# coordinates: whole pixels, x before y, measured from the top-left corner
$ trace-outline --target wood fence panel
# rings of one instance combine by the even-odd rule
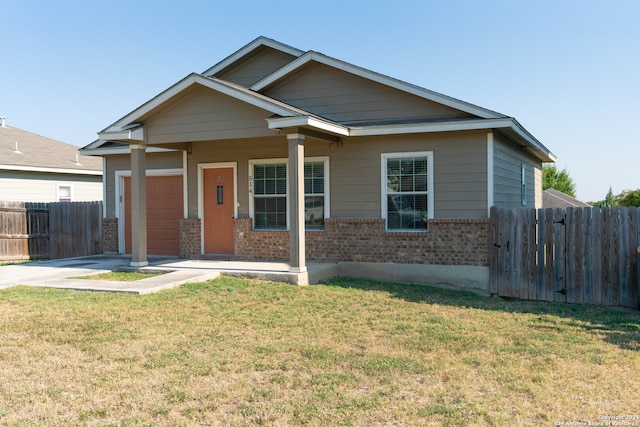
[[[575,257],[576,235],[576,228],[575,207],[566,209],[564,229],[565,233],[565,250],[564,287],[564,301],[568,303],[575,303],[575,286],[569,285],[575,283],[577,265]]]
[[[546,300],[551,302],[555,300],[554,277],[553,269],[554,267],[554,244],[553,246],[554,238],[554,213],[553,209],[545,209],[545,228],[546,232],[545,237],[544,244],[546,248],[545,281],[546,293]]]
[[[51,259],[90,255],[101,253],[101,228],[102,202],[47,203],[13,202],[0,201],[0,260]]]
[[[602,304],[602,298],[603,276],[605,261],[603,244],[600,243],[607,237],[603,233],[605,219],[602,211],[599,207],[592,209],[592,234],[593,238],[592,245],[593,254],[592,255],[592,297],[591,301],[595,304]]]
[[[565,273],[564,269],[565,261],[565,238],[564,213],[562,209],[553,209],[553,244],[554,250],[553,279],[554,301],[559,302],[565,302]]]
[[[640,282],[638,276],[640,265],[638,247],[640,243],[640,208],[570,208],[565,211],[558,209],[528,209],[510,210],[493,208],[491,212],[490,231],[492,252],[490,258],[490,289],[500,296],[560,302],[599,304],[640,308]]]
[[[582,222],[582,233],[583,267],[581,277],[582,285],[581,302],[588,302],[592,301],[593,291],[593,279],[592,275],[593,267],[593,234],[592,221],[593,209],[587,208],[583,209]]]

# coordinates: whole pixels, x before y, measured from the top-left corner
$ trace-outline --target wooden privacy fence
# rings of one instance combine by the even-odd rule
[[[640,308],[639,296],[638,253],[640,226],[640,208],[569,208],[565,211],[561,209],[501,209],[493,207],[490,216],[490,280],[491,292],[500,296],[534,300],[596,304]]]
[[[0,260],[4,261],[32,259],[55,259],[91,255],[101,253],[101,232],[102,202],[45,203],[13,202],[0,201]]]

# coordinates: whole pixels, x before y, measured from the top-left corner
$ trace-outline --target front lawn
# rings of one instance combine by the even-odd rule
[[[337,279],[325,284],[305,287],[224,277],[208,283],[185,285],[178,289],[142,296],[19,287],[0,291],[0,425],[176,426],[181,425],[552,425],[556,422],[596,422],[606,415],[640,415],[640,311],[585,306],[508,301],[421,286],[387,284],[353,279]]]

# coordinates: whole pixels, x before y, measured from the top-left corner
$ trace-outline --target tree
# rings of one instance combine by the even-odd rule
[[[632,191],[630,190],[626,190],[616,197],[616,205],[621,206],[629,207],[633,207],[640,206],[640,189]]]
[[[576,191],[576,186],[573,181],[566,168],[559,171],[555,165],[543,165],[543,190],[551,188],[555,189],[572,197],[575,197]]]

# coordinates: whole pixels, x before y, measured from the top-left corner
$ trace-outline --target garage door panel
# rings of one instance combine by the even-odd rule
[[[179,255],[179,221],[183,216],[183,188],[181,175],[173,176],[147,176],[147,253],[154,255]],[[124,201],[125,205],[125,253],[131,253],[131,178],[126,176],[124,185],[125,193]]]

